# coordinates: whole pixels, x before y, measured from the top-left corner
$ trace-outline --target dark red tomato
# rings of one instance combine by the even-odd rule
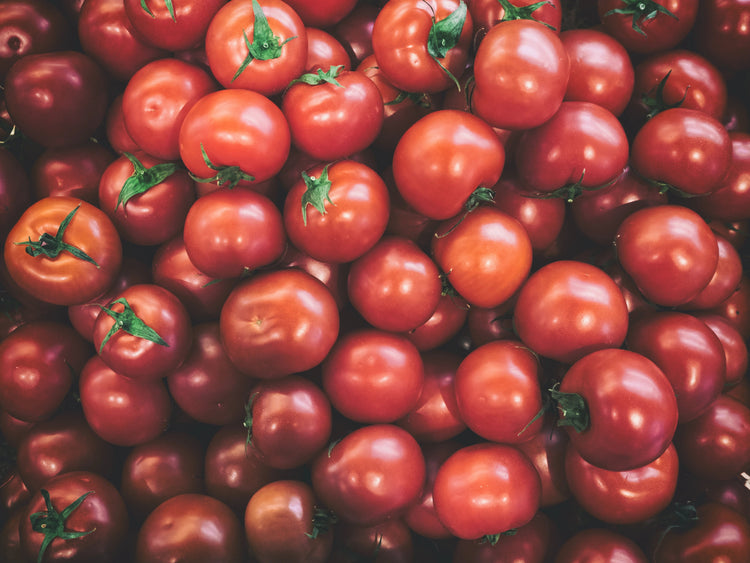
[[[561,260],[547,264],[532,274],[520,289],[514,311],[514,326],[519,338],[537,354],[569,364],[596,350],[620,346],[625,338],[628,326],[628,311],[622,292],[612,278],[595,266],[577,261]]]
[[[70,48],[72,41],[72,30],[61,12],[54,3],[43,0],[10,0],[4,2],[0,23],[2,34],[0,41],[0,82],[3,82],[10,67],[20,58],[33,54],[45,53]]]
[[[601,246],[611,245],[618,228],[621,223],[627,216],[644,207],[666,204],[668,200],[666,194],[660,192],[659,188],[646,181],[638,175],[628,166],[623,171],[613,182],[608,185],[589,191],[585,191],[578,197],[574,199],[570,206],[571,215],[578,229],[588,237]]]
[[[726,367],[725,388],[733,386],[739,383],[744,377],[748,367],[748,350],[744,339],[737,329],[727,320],[723,317],[712,313],[708,313],[698,312],[695,316],[705,323],[717,336],[721,342],[725,357]]]
[[[570,77],[564,99],[568,101],[584,101],[598,104],[617,116],[621,114],[631,99],[635,78],[633,65],[625,48],[613,37],[596,29],[568,29],[559,35],[568,54],[570,62]]]
[[[313,563],[322,563],[327,561],[332,549],[334,535],[338,530],[328,529],[331,523],[315,521],[320,519],[318,502],[310,485],[302,481],[288,480],[279,480],[262,487],[251,496],[244,514],[244,527],[251,554],[260,563],[271,563],[279,561],[303,561]]]
[[[415,560],[415,539],[408,526],[400,519],[391,519],[380,523],[367,526],[361,526],[349,523],[344,523],[336,528],[334,550],[328,563],[344,563],[352,560],[354,556],[366,560],[387,561],[397,563],[406,563]]]
[[[304,71],[307,59],[308,46],[305,24],[292,6],[280,0],[237,0],[223,5],[212,18],[205,37],[206,53],[211,71],[224,88],[241,88],[255,91],[267,96],[280,94],[287,85]]]
[[[543,124],[557,112],[563,100],[569,80],[570,63],[565,47],[557,34],[544,26],[529,20],[512,20],[496,25],[488,32],[477,50],[474,62],[475,88],[473,92],[472,106],[476,114],[492,126],[504,129],[528,129]]]
[[[579,563],[583,561],[594,563],[614,562],[623,563],[648,563],[648,559],[643,551],[634,541],[619,533],[605,528],[588,528],[578,532],[563,543],[555,558],[555,563]]]
[[[735,292],[717,307],[708,311],[718,314],[723,317],[731,323],[740,333],[745,340],[750,339],[750,280],[744,274]]]
[[[122,106],[123,95],[119,93],[112,101],[107,112],[105,121],[105,125],[107,140],[114,151],[119,154],[126,152],[134,152],[139,150],[139,146],[135,143],[125,127]]]
[[[341,519],[355,524],[366,525],[379,523],[400,514],[419,498],[425,481],[426,470],[424,457],[416,440],[407,432],[399,427],[387,424],[373,424],[354,430],[338,442],[328,451],[322,452],[313,460],[311,477],[313,489],[324,505],[330,508]]]
[[[124,0],[125,12],[134,30],[151,44],[156,47],[170,51],[182,51],[200,45],[204,40],[207,29],[211,20],[219,9],[228,0],[191,0],[175,2],[171,0]]]
[[[495,193],[494,200],[495,207],[513,217],[521,223],[528,235],[534,252],[540,252],[549,248],[556,240],[562,229],[566,212],[566,204],[563,198],[543,198],[529,197],[530,189],[520,182],[515,175],[506,175],[492,188]]]
[[[284,224],[289,239],[298,248],[316,259],[326,262],[339,263],[353,261],[372,248],[385,232],[389,217],[390,201],[387,187],[381,177],[368,166],[351,160],[344,160],[325,166],[319,165],[304,173],[287,194],[283,210]]]
[[[641,54],[666,50],[675,47],[687,36],[696,21],[699,3],[692,0],[650,0],[646,1],[636,0],[597,0],[597,10],[605,31],[622,43],[629,52]]]
[[[467,4],[473,20],[475,36],[481,38],[493,27],[501,22],[516,19],[529,19],[538,21],[554,31],[560,32],[562,20],[562,8],[560,2],[554,0],[541,4],[533,0],[515,0],[511,2],[501,2],[497,0],[468,0]],[[509,4],[513,9],[508,9]]]
[[[308,43],[308,52],[304,72],[316,72],[319,68],[326,72],[330,67],[341,64],[344,70],[351,70],[351,60],[344,46],[332,35],[328,32],[318,28],[311,27],[307,27],[306,31]]]
[[[105,86],[106,78],[100,66],[90,57],[80,52],[72,51],[62,51],[25,56],[14,65],[5,78],[4,91],[7,109],[15,124],[23,134],[45,147],[59,147],[76,145],[86,141],[103,121],[106,113],[108,98]],[[34,91],[37,95],[28,95]]]
[[[151,263],[153,282],[167,289],[180,299],[185,306],[193,322],[201,322],[218,320],[222,305],[236,283],[236,278],[219,279],[210,277],[198,269],[192,262],[188,256],[183,237],[179,235],[171,240],[166,242],[156,249]]]
[[[565,453],[569,440],[564,428],[557,425],[557,416],[549,413],[544,416],[542,428],[530,440],[517,444],[518,449],[525,453],[536,469],[540,477],[542,488],[540,507],[555,506],[569,499],[571,495],[565,475]]]
[[[18,445],[16,462],[20,476],[30,490],[36,492],[51,478],[70,471],[89,471],[110,479],[113,475],[115,449],[93,432],[80,411],[64,411],[50,419],[39,423],[28,431]]]
[[[714,401],[725,385],[726,362],[723,347],[720,340],[705,323],[689,314],[677,312],[659,312],[651,315],[639,316],[630,325],[627,338],[627,349],[647,357],[659,367],[672,385],[676,397],[680,423],[684,423],[697,417]]]
[[[115,158],[113,152],[98,142],[88,140],[81,144],[73,146],[47,149],[35,160],[30,170],[31,186],[36,200],[51,196],[70,196],[85,200],[97,206],[99,180],[106,168]]]
[[[469,113],[456,110],[441,110],[430,113],[418,121],[406,131],[397,144],[393,157],[393,174],[396,186],[403,199],[416,211],[432,219],[442,220],[451,218],[461,212],[468,199],[477,188],[494,186],[500,178],[505,162],[505,152],[502,144],[491,127],[481,119]]]
[[[352,11],[358,3],[354,0],[289,0],[288,4],[298,13],[307,27],[328,27],[338,23]]]
[[[719,250],[719,258],[714,275],[707,285],[693,299],[681,306],[681,308],[692,310],[701,310],[714,308],[730,297],[739,285],[743,271],[741,258],[736,248],[725,238],[717,234],[716,237]]]
[[[374,247],[352,263],[348,274],[348,294],[351,303],[371,326],[385,331],[402,332],[414,329],[428,320],[436,309],[441,296],[441,282],[438,268],[434,261],[413,242],[401,237],[385,236]]]
[[[670,381],[656,364],[643,355],[627,350],[613,348],[594,352],[583,357],[566,372],[556,393],[554,393],[561,416],[560,424],[565,426],[571,445],[584,460],[598,468],[612,472],[629,470],[645,466],[661,456],[671,443],[678,423],[678,403]]]
[[[281,257],[286,243],[286,235],[281,212],[269,198],[249,188],[240,187],[232,189],[224,187],[198,198],[189,209],[183,228],[183,238],[187,255],[196,268],[208,276],[219,279],[239,277],[263,266],[271,264]]]
[[[94,473],[83,471],[75,471],[62,474],[45,483],[44,489],[49,496],[46,500],[40,490],[36,492],[23,511],[19,530],[21,547],[27,561],[43,561],[51,563],[75,560],[86,561],[114,561],[123,548],[127,534],[129,522],[127,510],[119,492],[110,481]],[[48,538],[52,539],[42,554],[43,542]],[[64,533],[74,535],[68,538],[60,537]],[[73,506],[77,500],[81,500],[80,504]],[[65,515],[66,509],[71,511]]]
[[[378,330],[366,329],[343,334],[334,345],[322,366],[322,385],[334,408],[350,420],[366,423],[390,423],[405,416],[417,406],[424,381],[424,367],[419,351],[405,336]]]
[[[521,135],[515,150],[515,162],[519,179],[528,190],[547,193],[569,186],[580,189],[594,188],[610,182],[619,176],[628,162],[629,145],[624,129],[613,113],[603,107],[593,103],[584,101],[579,102],[567,101],[562,103],[557,113],[542,125]]]
[[[523,284],[531,270],[533,250],[528,234],[520,222],[510,215],[494,207],[485,206],[474,209],[462,216],[440,223],[431,242],[433,258],[454,290],[472,306],[491,308],[500,305],[510,299]]]
[[[618,260],[623,269],[631,278],[646,299],[663,306],[676,306],[690,301],[707,285],[715,273],[719,254],[716,237],[709,226],[697,213],[679,205],[659,205],[638,210],[627,217],[621,224],[614,239]]]
[[[653,553],[653,562],[658,563],[697,563],[705,561],[744,561],[750,553],[750,524],[747,519],[730,508],[715,502],[708,502],[697,507],[697,522],[685,529],[679,527],[666,530],[659,538],[658,546]]]
[[[244,559],[246,551],[241,523],[238,518],[226,504],[212,497],[201,494],[181,494],[166,500],[150,513],[138,531],[135,549],[135,563],[160,563],[168,561],[180,561],[184,563],[241,563]]]
[[[311,369],[322,362],[338,338],[339,328],[339,312],[335,300],[324,284],[305,272],[294,269],[284,269],[260,274],[239,284],[230,294],[222,309],[220,320],[221,339],[227,354],[234,365],[241,371],[251,376],[266,379],[277,378]]]
[[[191,434],[173,431],[168,431],[155,439],[132,448],[122,463],[122,470],[120,484],[120,492],[131,514],[140,519],[144,517],[164,501],[180,494],[195,493],[202,493],[204,488],[204,448],[199,439]]]
[[[490,342],[475,349],[463,359],[456,372],[455,381],[455,393],[461,419],[471,430],[486,440],[508,444],[514,444],[529,440],[541,430],[542,418],[530,423],[542,409],[542,398],[540,386],[540,366],[537,356],[518,341],[512,340]]]
[[[746,0],[709,0],[700,4],[700,16],[696,19],[695,33],[698,50],[716,65],[722,69],[731,73],[747,69],[750,65],[750,30],[745,24],[750,13],[750,3]]]
[[[141,381],[153,381],[165,377],[185,360],[192,344],[192,325],[186,309],[175,295],[160,286],[153,284],[137,284],[128,287],[114,297],[100,313],[94,325],[93,340],[97,352],[108,367],[122,375]]]
[[[0,410],[0,433],[6,444],[15,449],[17,449],[24,435],[38,423],[32,422],[24,421],[12,416],[4,410]]]
[[[121,267],[122,251],[120,238],[114,225],[105,213],[98,208],[80,199],[60,196],[44,198],[30,206],[11,230],[6,240],[4,254],[5,264],[13,280],[33,296],[43,301],[63,305],[84,303],[99,296],[111,287]]]
[[[323,262],[315,259],[297,249],[292,245],[288,245],[282,257],[276,264],[276,268],[296,268],[306,272],[319,280],[328,288],[335,300],[340,310],[348,303],[347,284],[348,265]]]
[[[368,56],[373,54],[372,39],[372,32],[375,20],[379,13],[379,7],[366,2],[357,2],[353,10],[334,26],[332,30],[335,37],[340,41],[351,57],[352,67],[356,67],[360,63]],[[325,6],[326,2],[315,2],[315,5]]]
[[[255,449],[250,447],[247,442],[247,430],[240,422],[222,427],[216,431],[208,445],[205,455],[205,478],[206,492],[211,496],[220,500],[228,505],[238,514],[243,514],[252,495],[264,485],[280,479],[291,478],[288,473],[270,467],[262,460]]]
[[[750,408],[731,397],[720,395],[700,416],[687,423],[680,425],[675,437],[675,445],[679,454],[681,467],[700,478],[715,480],[728,480],[746,470],[750,464],[750,451],[747,447],[747,442],[750,431]]]
[[[407,92],[423,92],[434,93],[448,89],[462,73],[469,57],[473,32],[473,22],[465,2],[461,0],[389,0],[381,9],[375,21],[372,34],[372,47],[381,71],[393,86]]]
[[[302,151],[322,161],[338,160],[369,147],[379,134],[383,125],[384,113],[383,100],[377,87],[363,72],[342,70],[332,66],[326,74],[319,73],[305,75],[308,79],[296,81],[284,92],[281,108],[289,124],[293,144]]]
[[[445,527],[460,539],[479,539],[486,535],[496,535],[521,526],[532,520],[538,509],[541,492],[541,486],[538,474],[525,454],[513,446],[488,442],[463,447],[450,456],[441,466],[435,478],[433,493],[434,506],[438,517]]]
[[[5,563],[25,563],[25,558],[20,546],[20,541],[19,528],[22,511],[20,508],[11,512],[0,527],[0,555]]]
[[[135,143],[145,152],[156,158],[166,160],[175,160],[180,157],[179,134],[182,122],[190,108],[201,98],[217,89],[217,84],[208,72],[199,67],[174,58],[164,58],[147,64],[139,69],[129,80],[123,93],[122,107],[124,123],[128,133]]]
[[[250,392],[248,416],[246,420],[251,446],[256,449],[265,463],[271,467],[279,469],[292,469],[306,464],[321,450],[328,444],[331,434],[331,401],[317,384],[301,376],[291,375],[283,378],[259,382]]]
[[[673,108],[661,112],[649,120],[638,132],[633,140],[631,148],[631,163],[636,172],[648,180],[689,195],[701,195],[708,194],[721,187],[732,163],[732,144],[729,134],[719,121],[699,110]]]
[[[73,328],[60,322],[39,320],[22,325],[0,341],[0,408],[15,418],[29,422],[36,422],[48,419],[57,411],[71,387],[75,378],[80,372],[91,354],[90,346]]]
[[[0,147],[0,240],[4,240],[8,232],[32,201],[30,180],[24,167],[15,155],[5,147]]]
[[[243,420],[245,403],[254,382],[238,370],[230,361],[221,343],[218,321],[193,325],[193,342],[189,353],[182,365],[167,376],[167,383],[171,396],[179,407],[192,419],[206,424],[223,425]]]
[[[469,306],[467,302],[459,296],[448,293],[443,293],[431,317],[420,326],[403,334],[422,352],[432,350],[444,345],[457,335],[463,327],[468,316]]]
[[[108,442],[120,446],[132,446],[147,442],[155,438],[165,431],[172,411],[172,405],[165,384],[161,381],[139,381],[120,374],[110,369],[98,356],[94,356],[85,365],[80,377],[79,385],[81,405],[88,424],[94,432]]]
[[[566,473],[569,486],[574,498],[585,511],[599,520],[611,524],[635,524],[655,516],[669,505],[675,492],[680,465],[675,447],[670,444],[663,454],[654,461],[642,467],[624,471],[609,471],[590,464],[583,459],[571,444],[566,453]]]
[[[168,51],[155,47],[137,34],[125,11],[125,2],[121,0],[86,0],[81,7],[78,19],[78,35],[83,51],[94,59],[117,81],[126,82],[139,69],[149,62],[168,56]]]

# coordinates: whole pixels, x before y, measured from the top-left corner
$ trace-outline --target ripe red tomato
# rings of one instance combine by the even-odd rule
[[[648,559],[641,548],[633,541],[626,536],[611,530],[603,528],[588,528],[576,533],[566,541],[559,549],[555,558],[556,563],[578,563],[582,561],[617,561],[621,563],[647,563]]]

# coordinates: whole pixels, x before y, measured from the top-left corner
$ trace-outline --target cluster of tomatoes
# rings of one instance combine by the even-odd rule
[[[380,561],[669,562],[750,562],[750,391],[747,342],[750,338],[750,282],[744,270],[750,221],[750,1],[730,0],[0,0],[0,240],[4,241],[0,281],[0,561],[16,562],[313,562]]]

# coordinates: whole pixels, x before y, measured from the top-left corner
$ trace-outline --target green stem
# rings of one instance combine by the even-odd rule
[[[99,306],[101,310],[114,319],[114,324],[105,337],[100,345],[99,352],[101,354],[105,345],[114,334],[121,330],[132,335],[155,343],[164,346],[169,347],[169,345],[154,329],[149,326],[139,317],[135,313],[125,298],[120,298],[111,302],[109,307]],[[122,304],[124,309],[122,312],[116,312],[111,309],[111,305]]]
[[[194,181],[202,183],[211,183],[215,182],[220,187],[227,187],[232,190],[240,181],[254,181],[254,177],[241,170],[239,166],[219,166],[212,163],[207,154],[202,143],[200,145],[202,156],[207,167],[216,172],[214,176],[207,178],[200,178],[191,173],[190,176]]]
[[[646,36],[646,34],[641,27],[642,24],[655,18],[660,14],[664,14],[677,20],[677,16],[665,7],[652,0],[621,0],[626,6],[625,8],[613,9],[604,14],[605,18],[614,14],[626,16],[632,16],[632,29],[641,35]]]
[[[454,83],[459,91],[461,90],[460,84],[457,79],[443,64],[440,59],[444,59],[449,51],[457,45],[464,26],[468,11],[467,5],[461,0],[458,8],[445,18],[439,21],[436,20],[434,14],[432,19],[433,23],[428,34],[427,49],[429,54],[433,59]]]
[[[329,194],[332,184],[328,177],[328,169],[330,165],[326,165],[318,178],[309,176],[304,170],[301,174],[307,188],[301,199],[303,223],[306,227],[307,223],[307,206],[312,205],[322,215],[326,214],[325,203],[327,200],[331,205],[335,205],[330,198]]]
[[[167,8],[172,20],[176,22],[176,18],[172,0],[163,0]],[[145,0],[141,0],[140,4],[143,10],[149,15],[154,18],[157,17],[153,13],[148,7]]]
[[[554,27],[533,17],[533,13],[538,9],[545,5],[553,5],[549,0],[542,0],[526,6],[516,6],[511,4],[510,0],[497,0],[502,6],[504,11],[504,15],[498,22],[517,20],[528,20],[537,21],[551,30],[556,31]]]
[[[157,164],[150,168],[147,168],[133,155],[124,151],[124,156],[127,157],[133,166],[134,170],[132,174],[124,183],[119,194],[115,209],[116,212],[121,204],[124,210],[128,201],[137,195],[144,193],[153,187],[161,183],[177,171],[177,164],[169,162]]]
[[[74,532],[65,530],[65,524],[68,518],[93,491],[89,491],[81,496],[68,506],[62,512],[58,512],[53,505],[48,491],[42,488],[40,492],[45,502],[46,510],[34,513],[30,515],[31,526],[33,531],[43,534],[44,536],[37,558],[37,563],[41,563],[45,553],[50,544],[57,538],[66,540],[71,539],[76,539],[85,536],[94,532],[96,528],[83,532]]]

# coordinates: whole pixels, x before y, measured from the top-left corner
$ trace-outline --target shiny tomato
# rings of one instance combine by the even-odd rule
[[[578,563],[582,561],[616,561],[620,563],[647,563],[648,559],[642,549],[633,541],[626,536],[605,528],[588,528],[578,532],[571,537],[560,547],[555,559],[556,563]]]
[[[328,32],[318,28],[308,27],[306,29],[308,44],[308,52],[304,72],[316,72],[318,68],[324,71],[329,70],[331,66],[340,65],[346,70],[351,70],[351,60],[348,53],[341,43],[332,35]]]

